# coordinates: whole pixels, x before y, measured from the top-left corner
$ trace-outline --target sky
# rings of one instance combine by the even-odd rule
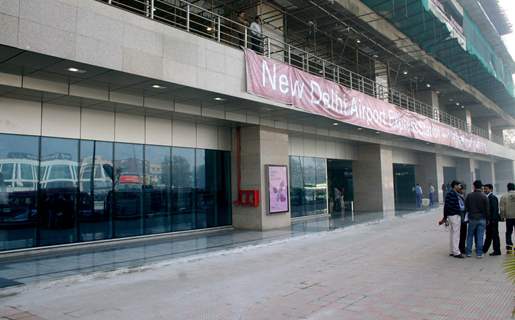
[[[510,21],[514,27],[515,29],[515,1],[513,0],[499,0],[499,1],[501,5],[505,10],[505,14],[506,13]],[[513,33],[503,36],[503,39],[507,48],[511,54],[514,58],[515,60],[515,32],[511,32]]]

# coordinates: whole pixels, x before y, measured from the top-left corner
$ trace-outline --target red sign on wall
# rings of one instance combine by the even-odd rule
[[[483,138],[447,125],[411,111],[403,109],[392,104],[346,87],[320,77],[315,76],[293,67],[268,58],[263,57],[247,49],[245,53],[246,64],[247,92],[265,98],[290,105],[302,110],[354,125],[397,135],[453,147],[464,151],[487,154],[487,140]]]

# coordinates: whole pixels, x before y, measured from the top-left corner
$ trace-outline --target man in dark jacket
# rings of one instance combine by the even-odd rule
[[[490,218],[487,222],[485,242],[483,248],[483,252],[486,254],[488,251],[493,240],[493,253],[490,253],[490,256],[496,256],[501,255],[500,245],[500,241],[498,228],[498,224],[500,220],[499,207],[499,202],[497,197],[493,193],[493,184],[485,184],[483,188],[486,195],[489,201],[490,209]]]
[[[450,256],[458,258],[463,258],[459,248],[460,233],[461,221],[461,216],[465,207],[463,200],[459,194],[459,190],[463,187],[458,181],[453,181],[451,184],[452,191],[448,192],[445,199],[444,210],[444,217],[439,222],[440,225],[446,222],[448,222],[450,226]]]
[[[490,218],[490,206],[488,198],[483,192],[482,188],[483,186],[481,180],[477,180],[473,182],[474,191],[468,194],[465,200],[465,210],[468,215],[469,223],[468,229],[466,253],[467,257],[471,256],[473,241],[475,238],[476,254],[477,258],[483,258],[483,245],[486,223]]]

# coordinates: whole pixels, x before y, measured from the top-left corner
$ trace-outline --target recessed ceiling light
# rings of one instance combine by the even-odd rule
[[[459,106],[461,104],[458,102],[456,102],[456,106]]]
[[[378,131],[374,132],[377,134],[380,134],[380,132]]]
[[[167,88],[158,84],[154,84],[153,83],[152,88],[157,89],[164,89]]]
[[[356,43],[360,44],[358,43],[361,43],[361,41],[362,40],[358,39],[357,38]]]
[[[205,29],[208,31],[212,31],[214,29],[210,26],[209,26]]]
[[[70,72],[79,73],[84,73],[87,71],[77,68],[73,67],[69,67],[67,70]]]
[[[407,75],[408,73],[407,69],[406,71],[405,69],[403,72],[404,75]]]
[[[462,109],[464,109],[466,107],[462,105],[461,108]]]
[[[431,86],[431,84],[427,83],[426,86],[428,88],[432,87]]]
[[[217,101],[225,101],[225,99],[221,97],[215,97],[214,100]]]
[[[364,128],[358,127],[357,130],[360,131]]]
[[[340,124],[336,122],[335,123],[334,121],[333,126],[338,126]]]
[[[376,53],[375,55],[374,53],[373,58],[378,58],[379,57]]]

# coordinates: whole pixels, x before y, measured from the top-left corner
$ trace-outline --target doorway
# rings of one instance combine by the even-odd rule
[[[414,188],[416,183],[415,180],[415,165],[399,164],[393,164],[394,185],[394,189],[395,205],[396,210],[410,210],[416,208],[416,196]]]
[[[327,159],[327,164],[328,188],[329,194],[329,211],[332,216],[338,217],[352,214],[353,206],[353,184],[352,161],[348,160]]]

